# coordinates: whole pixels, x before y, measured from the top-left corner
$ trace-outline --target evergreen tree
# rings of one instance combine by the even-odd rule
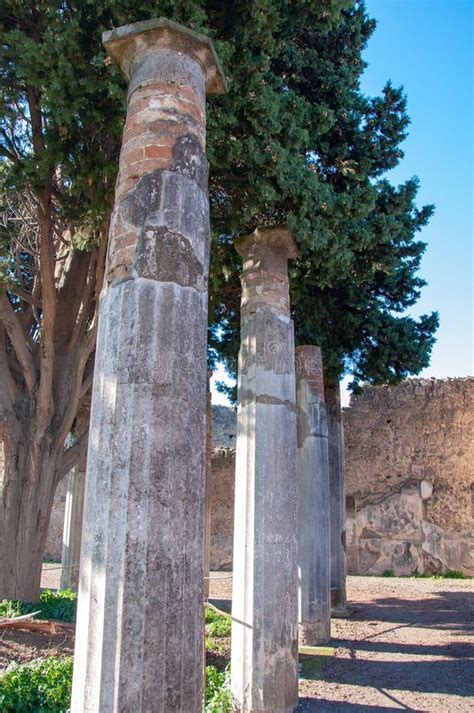
[[[322,346],[327,380],[334,383],[347,371],[354,375],[354,389],[362,382],[395,383],[411,373],[417,373],[428,364],[438,320],[436,312],[416,320],[403,313],[418,300],[423,281],[417,274],[426,244],[416,239],[416,234],[429,220],[434,207],[416,208],[417,180],[413,179],[395,188],[382,176],[403,158],[401,147],[409,123],[404,93],[387,82],[380,97],[368,98],[360,92],[360,77],[364,67],[362,52],[376,25],[367,17],[363,3],[351,3],[350,7],[342,9],[339,22],[326,32],[315,31],[310,25],[298,25],[293,36],[281,43],[281,52],[274,61],[275,70],[285,75],[288,86],[315,109],[307,113],[315,119],[307,125],[308,139],[305,154],[307,165],[317,178],[321,191],[310,192],[299,205],[292,199],[274,220],[283,216],[295,231],[301,257],[289,265],[296,343],[314,343]],[[214,321],[210,341],[214,358],[221,357],[231,373],[235,372],[239,338],[239,261],[228,235],[221,235],[213,254],[216,265],[212,274],[222,276],[212,296]],[[325,128],[317,118],[321,115],[327,118]]]

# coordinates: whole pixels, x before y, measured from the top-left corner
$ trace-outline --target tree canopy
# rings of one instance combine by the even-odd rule
[[[297,343],[321,344],[328,379],[337,380],[347,371],[354,375],[353,388],[365,381],[372,383],[394,383],[428,365],[438,321],[436,312],[416,320],[405,313],[417,300],[424,282],[417,274],[426,245],[416,237],[432,215],[433,207],[416,208],[417,178],[393,187],[384,175],[404,157],[401,147],[409,126],[404,92],[387,81],[379,97],[367,97],[360,91],[360,78],[365,66],[361,54],[375,27],[375,21],[368,19],[363,3],[353,2],[339,9],[337,22],[323,31],[303,21],[292,26],[290,35],[282,38],[270,66],[283,77],[287,88],[306,106],[304,124],[307,134],[298,151],[315,180],[304,180],[301,194],[297,188],[283,206],[275,204],[272,219],[284,218],[294,231],[301,257],[290,265],[293,316]],[[211,345],[228,366],[230,372],[234,371],[239,340],[239,262],[231,247],[231,236],[224,233],[217,238],[213,256],[215,263],[214,276],[222,270],[220,290],[213,294],[214,323],[211,329]]]

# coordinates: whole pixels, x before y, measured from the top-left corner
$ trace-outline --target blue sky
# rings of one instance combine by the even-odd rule
[[[400,183],[414,175],[420,178],[419,205],[435,203],[436,213],[421,235],[427,246],[420,273],[428,283],[418,303],[410,312],[415,316],[437,310],[440,314],[440,325],[430,367],[420,375],[439,377],[474,375],[474,254],[473,245],[474,123],[473,100],[474,74],[473,64],[474,0],[367,0],[366,5],[370,16],[376,19],[377,27],[364,54],[368,66],[362,79],[362,90],[369,95],[377,95],[389,78],[395,86],[403,85],[408,98],[408,113],[411,119],[409,135],[403,146],[406,158],[388,176],[393,183]],[[224,403],[221,397],[213,392],[213,403]]]

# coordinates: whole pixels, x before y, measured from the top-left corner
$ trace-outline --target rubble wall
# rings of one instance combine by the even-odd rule
[[[348,572],[362,574],[379,574],[391,569],[398,575],[455,570],[474,576],[474,378],[440,380],[409,379],[396,387],[368,387],[359,395],[352,397],[350,407],[344,410],[346,484]]]

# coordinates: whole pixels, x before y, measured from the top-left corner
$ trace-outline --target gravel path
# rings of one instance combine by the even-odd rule
[[[398,710],[434,713],[474,712],[474,581],[365,577],[348,577],[348,598],[355,611],[350,619],[332,619],[332,630],[334,654],[327,662],[317,680],[301,680],[299,712],[375,713]],[[212,601],[223,609],[230,610],[231,580],[228,573],[212,573],[211,586]],[[43,586],[56,586],[57,570],[52,570],[45,575]]]
[[[355,611],[350,619],[332,619],[334,656],[329,659],[317,681],[300,681],[300,712],[374,713],[397,710],[437,713],[466,712],[474,710],[474,580],[444,580],[368,577],[348,577],[348,597]],[[229,579],[216,579],[211,582],[211,592],[223,608],[229,608],[231,592]],[[224,577],[226,573],[213,573],[215,577]]]
[[[302,681],[300,687],[301,711],[338,711],[352,713],[404,710],[440,713],[474,711],[474,586],[473,581],[348,577],[348,596],[355,609],[353,616],[346,620],[332,620],[334,657],[327,662],[319,681]]]

